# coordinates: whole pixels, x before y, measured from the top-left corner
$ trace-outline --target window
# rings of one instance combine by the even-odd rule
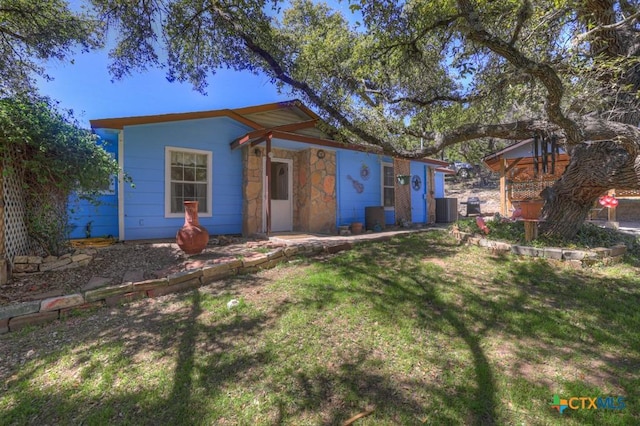
[[[288,164],[280,162],[271,162],[271,191],[270,195],[272,200],[289,200],[288,189]]]
[[[165,174],[165,217],[182,217],[184,212],[184,201],[199,201],[198,213],[203,216],[211,216],[212,210],[211,192],[212,160],[211,152],[191,149],[166,147],[165,152],[166,169]]]
[[[395,181],[393,164],[389,163],[382,163],[382,203],[385,209],[394,209],[395,191]]]

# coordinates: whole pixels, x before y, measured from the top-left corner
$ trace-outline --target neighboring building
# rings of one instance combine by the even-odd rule
[[[435,222],[435,197],[444,197],[445,162],[431,159],[410,160],[378,154],[376,148],[342,144],[332,139],[316,127],[320,117],[296,100],[244,108],[173,114],[92,120],[92,128],[109,146],[122,168],[133,180],[134,186],[123,183],[121,177],[102,195],[102,202],[98,207],[73,197],[70,204],[70,226],[72,238],[113,235],[121,240],[131,240],[173,237],[183,223],[183,200],[198,200],[200,222],[212,234],[244,234],[290,231],[335,234],[338,226],[365,221],[365,206],[383,206],[386,225],[401,222],[426,223]]]
[[[570,155],[560,145],[552,144],[547,139],[527,139],[513,144],[501,150],[484,157],[483,160],[489,169],[500,174],[500,202],[502,215],[510,215],[519,202],[535,199],[542,199],[542,191],[546,188],[553,185],[563,174],[570,161]],[[626,221],[637,221],[640,216],[640,191],[636,189],[621,189],[611,188],[608,194],[613,194],[621,200],[617,208],[606,209],[600,206],[596,201],[588,219],[601,219],[611,221],[621,220]],[[546,149],[543,148],[546,143]]]

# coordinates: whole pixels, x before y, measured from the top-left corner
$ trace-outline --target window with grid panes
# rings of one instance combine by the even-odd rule
[[[392,163],[382,163],[382,203],[385,208],[393,208],[395,203],[395,184],[394,169]]]
[[[184,201],[199,201],[198,212],[201,214],[211,214],[210,207],[211,206],[210,199],[211,153],[206,151],[180,149],[178,148],[167,148],[168,172],[168,186],[167,196],[169,200],[167,215],[181,215],[184,211]]]

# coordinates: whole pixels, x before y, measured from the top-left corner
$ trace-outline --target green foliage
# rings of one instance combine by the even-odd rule
[[[109,184],[112,175],[118,173],[118,164],[90,131],[80,128],[69,111],[61,111],[48,99],[5,98],[0,100],[0,155],[8,160],[2,173],[15,173],[19,175],[22,182],[28,209],[27,217],[30,235],[48,251],[54,253],[59,253],[64,245],[63,241],[66,236],[66,200],[72,191],[81,191],[82,197],[95,201],[100,190]]]
[[[101,46],[102,40],[101,26],[98,20],[85,13],[76,12],[71,10],[67,1],[63,0],[34,1],[29,0],[3,0],[0,6],[0,76],[0,97],[12,96],[18,93],[28,93],[33,91],[33,73],[49,79],[42,66],[42,62],[49,59],[64,60],[74,52],[74,48],[78,46],[84,51]]]
[[[525,244],[541,247],[595,248],[600,247],[609,247],[622,243],[628,247],[628,252],[640,261],[640,240],[632,235],[626,234],[613,229],[603,228],[593,224],[586,223],[580,227],[576,236],[570,239],[552,238],[540,236],[537,240]],[[486,238],[514,243],[524,244],[524,225],[522,221],[499,220],[497,217],[496,220],[487,220],[486,224],[490,231]],[[484,234],[473,218],[460,219],[455,224],[462,232]]]
[[[281,87],[319,107],[326,120],[339,128],[348,139],[382,145],[387,151],[417,150],[421,136],[429,149],[437,150],[479,137],[471,136],[480,125],[535,119],[550,121],[544,106],[553,89],[565,113],[583,115],[620,108],[618,95],[635,91],[629,79],[638,54],[625,51],[635,45],[631,42],[615,45],[585,32],[609,19],[622,20],[622,1],[599,7],[552,0],[529,2],[509,0],[472,2],[436,1],[350,1],[346,15],[326,4],[303,0],[293,0],[281,11],[281,3],[262,0],[233,0],[224,3],[183,0],[176,2],[132,2],[121,0],[92,0],[92,4],[118,32],[118,45],[111,51],[113,73],[117,77],[154,65],[167,66],[169,78],[192,83],[195,88],[204,92],[208,76],[223,67],[266,73]],[[478,148],[467,145],[450,158],[478,159]],[[488,35],[481,40],[474,36],[471,21],[475,16]],[[157,51],[161,33],[166,42],[167,60]],[[458,129],[448,142],[438,141],[435,135]],[[627,30],[632,21],[615,29],[626,37],[638,37]],[[497,132],[493,136],[511,140],[514,132]],[[515,49],[522,59],[512,59],[505,46]],[[610,48],[605,54],[592,47],[598,43]],[[544,65],[546,75],[542,78],[534,73]],[[559,85],[551,89],[546,83],[557,78]]]

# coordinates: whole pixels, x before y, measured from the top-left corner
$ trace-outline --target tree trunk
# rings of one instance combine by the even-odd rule
[[[558,237],[564,239],[570,239],[574,237],[585,220],[592,206],[597,199],[611,189],[634,189],[640,187],[640,162],[636,156],[631,154],[620,144],[610,141],[601,141],[578,145],[572,150],[570,162],[561,178],[552,186],[543,191],[542,195],[546,202],[542,214],[544,220],[541,224],[540,228],[542,235],[550,237]]]

